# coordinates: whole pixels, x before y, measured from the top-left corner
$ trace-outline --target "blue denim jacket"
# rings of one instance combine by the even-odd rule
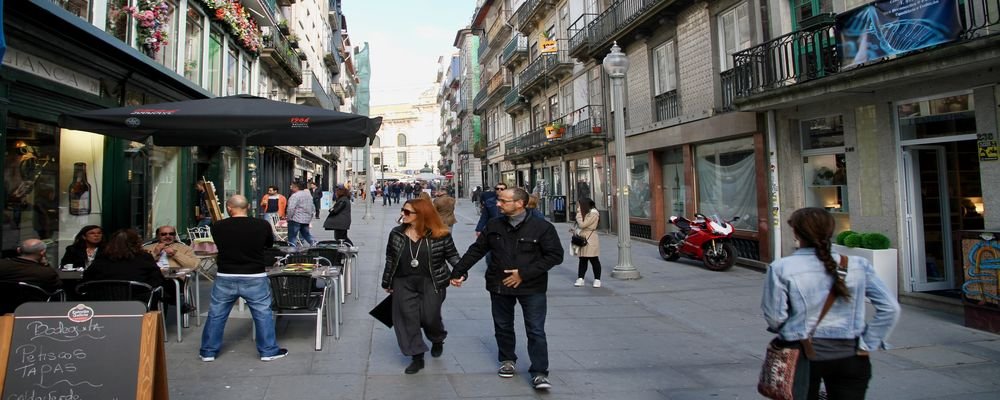
[[[805,339],[815,325],[833,283],[833,278],[828,274],[812,248],[800,248],[790,256],[782,258],[771,264],[764,285],[761,306],[770,331],[778,333],[783,340],[794,341]],[[871,262],[861,257],[849,257],[846,284],[851,295],[850,299],[838,298],[815,331],[814,338],[845,339],[859,338],[859,350],[888,349],[885,340],[898,320],[900,312],[900,305],[877,276]],[[875,309],[875,316],[866,324],[865,297],[870,300]],[[833,259],[839,263],[840,256],[834,252]]]

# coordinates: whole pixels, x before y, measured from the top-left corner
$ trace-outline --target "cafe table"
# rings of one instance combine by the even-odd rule
[[[343,322],[342,317],[341,302],[333,300],[331,305],[331,298],[338,299],[343,291],[343,283],[341,271],[335,266],[320,266],[318,267],[314,264],[283,264],[279,263],[267,269],[267,275],[271,276],[279,274],[301,274],[308,275],[313,278],[324,281],[324,290],[328,291],[326,294],[326,304],[323,305],[326,311],[326,326],[327,332],[332,330],[336,339],[340,339],[340,326]],[[333,293],[329,293],[332,289]]]

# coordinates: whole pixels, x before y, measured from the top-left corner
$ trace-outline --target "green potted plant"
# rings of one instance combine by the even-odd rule
[[[290,47],[294,48],[298,48],[298,39],[297,35],[293,34],[287,36],[287,40],[289,44]]]
[[[891,247],[891,241],[886,235],[876,232],[856,232],[848,230],[838,234],[832,247],[834,252],[849,256],[858,256],[868,259],[873,265],[877,275],[885,284],[893,295],[898,295],[898,258],[897,249]]]
[[[815,170],[814,185],[831,185],[833,181],[834,171],[829,168],[825,167],[820,167]]]

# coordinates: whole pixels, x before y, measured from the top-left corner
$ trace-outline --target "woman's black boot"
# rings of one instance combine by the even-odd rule
[[[410,364],[404,369],[405,374],[415,374],[425,367],[424,360],[424,356],[422,353],[417,355],[412,356],[412,360]]]

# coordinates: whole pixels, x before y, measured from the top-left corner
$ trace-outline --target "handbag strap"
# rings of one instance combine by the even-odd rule
[[[832,306],[836,299],[835,292],[835,288],[836,282],[834,282],[834,286],[832,286],[824,304],[816,324],[810,332],[807,338],[802,341],[803,347],[806,353],[807,358],[815,358],[815,352],[812,346],[811,341],[813,335],[821,322]],[[840,255],[840,260],[838,270],[838,275],[842,272],[846,274],[848,263],[848,259],[845,255]]]

